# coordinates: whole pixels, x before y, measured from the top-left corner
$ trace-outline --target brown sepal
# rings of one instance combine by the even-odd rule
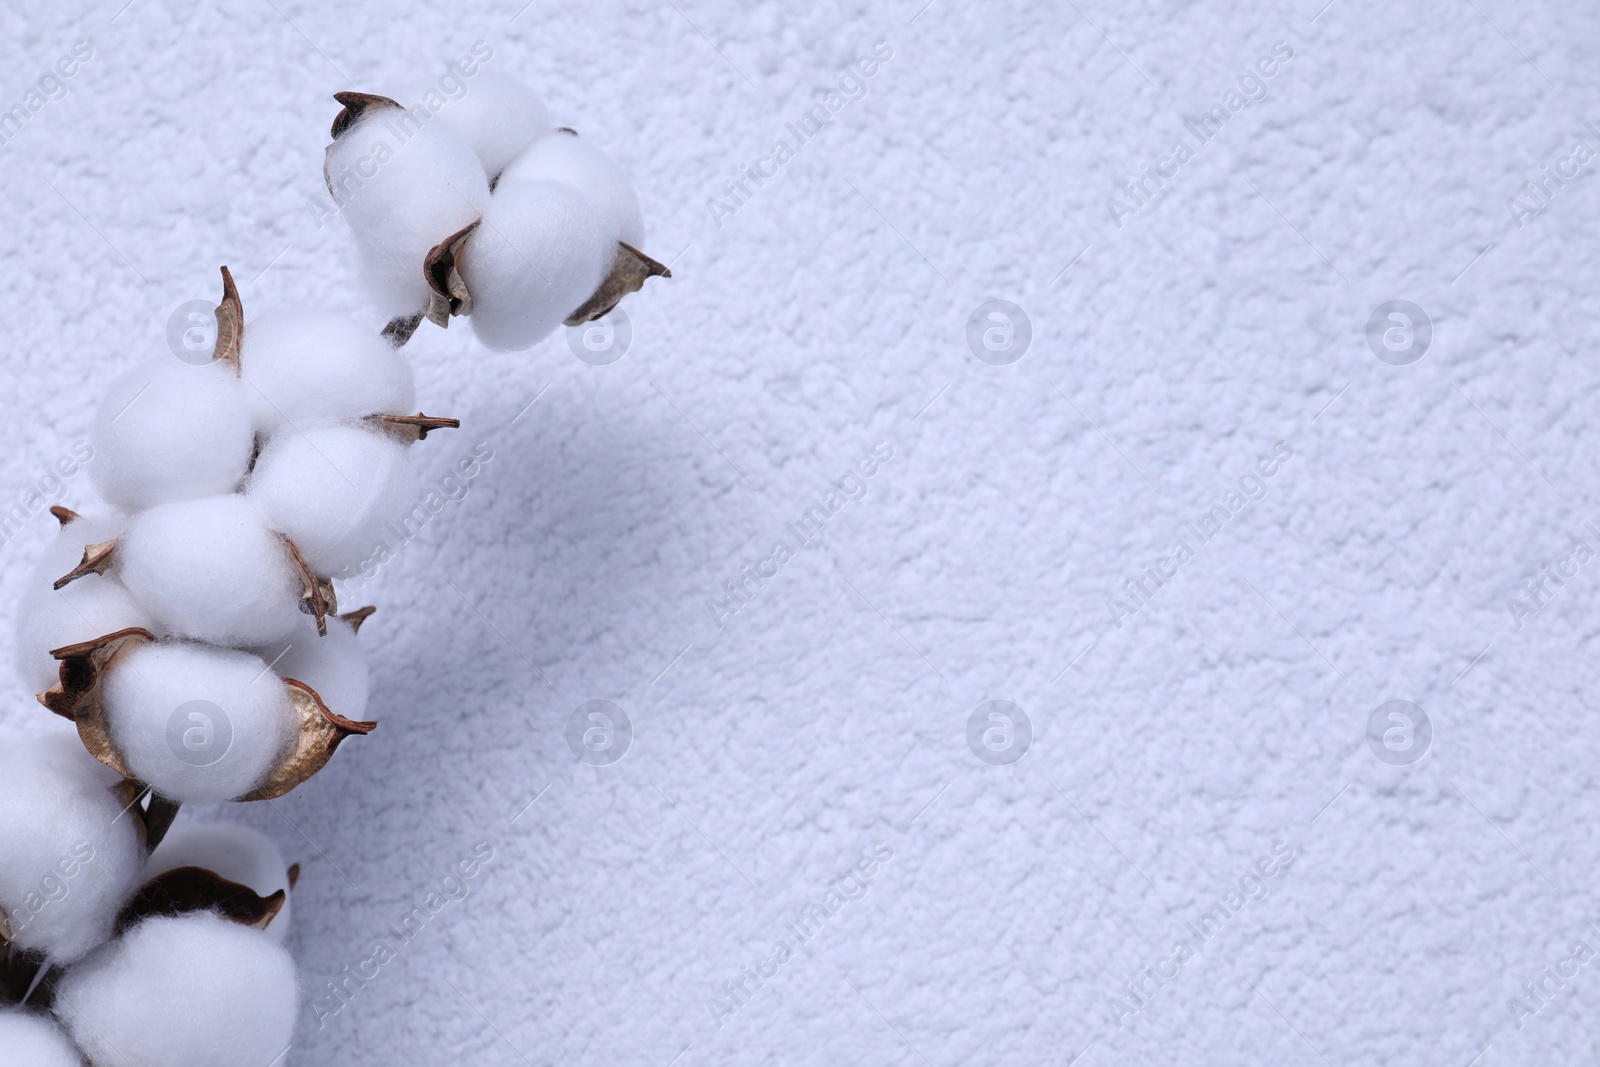
[[[54,582],[53,587],[57,592],[72,582],[89,574],[103,574],[111,566],[118,541],[114,540],[86,546],[82,559],[79,565]]]
[[[482,222],[481,217],[444,240],[430,250],[424,261],[424,274],[431,290],[429,305],[425,313],[426,317],[436,325],[447,328],[449,317],[453,315],[470,315],[472,308],[471,295],[457,268],[457,260],[461,246]]]
[[[376,415],[368,417],[366,421],[403,443],[410,444],[427,438],[429,432],[440,429],[458,429],[461,424],[459,419],[426,416],[420,412],[415,416]]]
[[[222,299],[215,310],[216,336],[212,360],[226,363],[237,373],[240,367],[240,354],[244,329],[244,317],[240,298],[228,267],[221,266],[223,289]]]
[[[369,605],[338,616],[342,620],[349,624],[354,632],[358,633],[366,620],[377,611],[376,607]]]
[[[20,1004],[33,986],[39,973],[46,966],[46,956],[41,952],[25,949],[11,942],[9,923],[4,913],[0,911],[0,1003],[9,1005]]]
[[[241,801],[269,800],[282,796],[313,776],[325,766],[343,740],[348,736],[369,734],[377,726],[377,722],[349,720],[329,710],[315,690],[298,680],[284,679],[299,722],[296,745],[292,753],[280,762],[259,788],[237,799]]]
[[[141,812],[146,838],[146,848],[153,852],[164,839],[174,822],[181,808],[181,802],[169,799],[150,789],[148,793],[148,804]]]
[[[596,292],[565,320],[566,326],[576,326],[601,318],[612,310],[625,296],[642,288],[645,282],[652,277],[671,278],[670,268],[620,241],[610,272]]]
[[[101,683],[105,673],[128,651],[154,641],[156,637],[149,631],[135,626],[88,641],[52,650],[51,655],[60,662],[60,680],[55,687],[39,695],[39,701],[56,714],[75,722],[81,741],[90,754],[125,778],[134,778],[113,745],[105,719]]]
[[[59,505],[52,505],[49,509],[51,515],[56,518],[62,528],[81,517],[78,513],[69,508]]]
[[[407,316],[397,316],[385,325],[380,335],[385,338],[393,348],[398,349],[407,344],[424,318],[425,312],[419,311]]]
[[[334,119],[331,128],[331,137],[336,139],[347,130],[367,112],[371,110],[389,108],[402,109],[402,105],[391,98],[378,95],[355,92],[341,92],[334,94],[333,98],[342,105],[342,109]]]
[[[153,849],[149,842],[149,821],[141,802],[148,796],[153,795],[146,785],[125,777],[110,788],[121,804],[123,815],[132,815],[142,843],[148,852]]]
[[[281,537],[288,549],[302,581],[301,612],[314,616],[319,636],[326,636],[326,616],[337,612],[336,596],[331,580],[317,576],[306,562],[298,547],[288,537]]]
[[[265,929],[282,909],[287,898],[284,890],[280,889],[264,898],[249,887],[230,881],[207,869],[196,867],[180,867],[166,872],[145,883],[117,915],[115,931],[119,935],[141,920],[154,916],[173,916],[202,911],[213,911],[230,921],[256,929]]]

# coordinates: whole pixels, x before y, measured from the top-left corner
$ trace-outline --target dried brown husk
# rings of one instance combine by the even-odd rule
[[[228,267],[221,266],[223,289],[222,299],[214,311],[216,334],[212,360],[226,363],[237,373],[241,367],[240,356],[244,327],[244,317],[240,297]]]
[[[141,628],[131,628],[51,652],[61,663],[61,679],[53,689],[39,695],[39,701],[52,711],[74,722],[83,745],[95,758],[133,783],[134,777],[111,738],[105,715],[102,686],[107,673],[133,649],[156,640],[153,634]],[[346,736],[371,733],[377,722],[349,720],[329,710],[314,689],[296,679],[283,679],[297,722],[297,741],[257,788],[235,800],[244,801],[272,799],[283,796],[322,770]],[[152,794],[149,810],[141,813],[148,839],[164,833],[175,811],[165,799]]]
[[[319,635],[326,636],[326,617],[337,612],[336,594],[331,580],[316,575],[292,540],[286,537],[280,537],[288,549],[302,583],[300,606],[301,611],[314,617]]]
[[[369,605],[340,615],[340,619],[350,625],[353,631],[359,632],[362,626],[377,610],[376,606]]]
[[[642,288],[646,281],[653,277],[671,278],[671,273],[668,267],[623,242],[619,242],[610,272],[597,291],[564,321],[567,326],[578,326],[605,316],[626,296]]]
[[[429,321],[446,329],[451,315],[470,316],[472,309],[472,297],[458,270],[458,259],[462,246],[482,222],[481,217],[443,240],[429,252],[424,261],[424,273],[431,290],[429,302],[425,315]]]
[[[46,957],[42,952],[22,948],[11,940],[9,920],[0,910],[0,1004],[19,1004],[34,985],[37,976],[46,963]]]
[[[79,565],[54,582],[53,588],[58,591],[75,581],[90,574],[104,574],[112,565],[115,550],[119,543],[117,538],[109,541],[87,545]]]
[[[55,713],[74,722],[82,742],[91,755],[126,779],[134,778],[111,739],[105,717],[102,697],[104,676],[121,659],[134,649],[155,641],[155,634],[136,626],[88,641],[55,649],[50,654],[60,662],[60,680],[55,687],[39,695],[39,701]]]
[[[202,911],[213,912],[230,921],[256,929],[266,929],[281,911],[288,898],[282,888],[262,897],[249,887],[226,879],[210,870],[191,866],[170,870],[146,882],[118,914],[114,931],[119,935],[141,920],[154,916],[173,916]]]
[[[386,109],[403,109],[403,105],[390,98],[378,95],[356,92],[338,92],[332,97],[343,106],[333,121],[329,135],[336,140],[365,115],[368,111]]]
[[[140,814],[145,836],[145,843],[147,850],[153,852],[160,844],[173,824],[181,807],[180,802],[164,797],[152,790],[147,790],[148,802],[144,808],[134,808]]]
[[[390,320],[381,331],[381,335],[389,342],[392,348],[398,349],[408,343],[425,316],[425,312],[419,311],[409,315],[398,316]]]
[[[415,416],[377,415],[367,417],[366,421],[402,443],[409,444],[426,439],[430,432],[441,429],[459,429],[461,424],[459,419],[427,416],[420,412]]]
[[[325,766],[346,737],[371,733],[378,724],[374,721],[359,721],[347,719],[330,711],[313,688],[293,679],[284,679],[299,723],[295,748],[278,765],[259,788],[235,799],[243,802],[274,799],[286,794],[313,776]]]

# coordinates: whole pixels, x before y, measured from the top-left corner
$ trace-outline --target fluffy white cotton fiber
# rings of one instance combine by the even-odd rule
[[[14,1008],[0,1009],[0,1067],[83,1067],[83,1061],[72,1043],[52,1019],[47,1016]]]
[[[242,388],[232,368],[224,362],[195,366],[171,356],[142,364],[113,382],[99,404],[90,440],[96,455],[89,468],[94,484],[106,500],[121,509],[132,510],[232,491],[245,475],[253,448],[253,432]]]
[[[134,626],[151,628],[154,622],[123,587],[112,577],[90,574],[57,591],[52,583],[78,565],[86,545],[112,540],[120,536],[123,523],[80,517],[62,529],[37,561],[23,589],[18,606],[14,653],[15,671],[28,692],[36,694],[52,687],[58,678],[59,665],[49,651]]]
[[[448,75],[443,79],[415,87],[401,97],[401,102],[430,115],[474,151],[487,175],[492,178],[501,173],[510,161],[550,128],[548,111],[540,98],[528,86],[502,73],[480,69],[469,78],[453,78]]]
[[[483,224],[467,241],[457,266],[474,299],[470,320],[480,341],[492,350],[509,351],[530,347],[553,330],[595,292],[608,273],[616,252],[618,230],[587,198],[567,185],[550,181],[509,182],[501,180]]]
[[[340,313],[316,310],[270,313],[251,319],[244,335],[241,357],[241,376],[256,430],[266,435],[276,432],[286,423],[301,428],[374,414],[408,414],[415,401],[411,365],[369,325]]]
[[[515,159],[501,174],[501,182],[554,181],[567,185],[585,197],[617,231],[619,240],[639,249],[645,240],[642,210],[630,176],[621,166],[587,140],[567,131],[554,131],[541,137]]]
[[[297,723],[287,692],[280,678],[258,656],[245,652],[177,641],[138,646],[119,659],[107,674],[103,690],[106,719],[114,745],[133,775],[166,797],[183,802],[220,802],[237,798],[257,786],[293,744]]]
[[[18,675],[30,692],[37,694],[53,687],[59,678],[59,662],[50,654],[52,650],[86,641],[132,627],[155,629],[155,622],[130,593],[113,578],[90,574],[59,591],[46,588],[26,600],[19,618],[14,649]]]
[[[308,618],[301,627],[284,640],[255,650],[257,655],[273,666],[279,677],[300,681],[315,690],[329,709],[346,718],[360,720],[365,716],[369,691],[369,677],[366,657],[353,626],[341,618],[326,619],[326,636],[317,634],[313,621]]]
[[[430,292],[422,271],[429,250],[482,215],[489,200],[488,177],[473,150],[437,121],[414,111],[383,107],[369,111],[327,148],[326,172],[334,196],[362,253],[367,279],[384,314],[391,316],[412,314],[426,308]]]
[[[264,898],[280,890],[285,891],[285,903],[266,930],[276,941],[283,942],[290,925],[292,902],[285,859],[275,843],[265,835],[249,827],[232,823],[200,823],[181,821],[174,825],[150,858],[142,879],[147,882],[162,874],[180,867],[196,867],[211,871],[225,879],[248,887]]]
[[[228,495],[165,505],[135,516],[116,551],[114,573],[143,608],[169,633],[222,645],[247,646],[270,642],[289,632],[300,621],[299,602],[303,586],[286,546],[242,495]]]
[[[97,1067],[268,1067],[292,1042],[298,995],[294,966],[286,950],[267,935],[206,913],[147,919],[67,972],[58,989],[55,1013]]]
[[[57,963],[75,959],[110,936],[117,911],[136,888],[145,857],[133,816],[125,813],[124,800],[112,791],[121,778],[87,754],[74,731],[63,727],[40,737],[0,744],[0,909],[7,915],[16,942],[25,948],[44,951]]]
[[[405,514],[413,506],[418,486],[406,445],[377,430],[334,425],[301,433],[282,433],[271,439],[258,458],[248,493],[272,527],[292,539],[316,573],[334,578],[362,561],[382,537],[385,524]]]

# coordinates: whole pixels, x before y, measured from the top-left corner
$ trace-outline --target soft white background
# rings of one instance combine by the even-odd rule
[[[676,274],[628,301],[634,347],[613,367],[580,363],[559,334],[524,355],[488,354],[461,323],[412,342],[423,407],[466,422],[420,447],[431,480],[483,441],[495,452],[481,478],[348,603],[380,606],[368,628],[380,729],[283,802],[221,813],[265,828],[304,866],[293,936],[309,1000],[486,841],[497,858],[334,1019],[303,1015],[293,1064],[643,1065],[1080,1064],[1581,1064],[1600,1051],[1600,962],[1519,1029],[1506,1000],[1583,941],[1596,951],[1596,562],[1519,630],[1505,601],[1597,520],[1595,162],[1521,229],[1505,201],[1595,134],[1599,13],[1576,0],[1222,3],[732,3],[717,0],[331,5],[294,0],[43,5],[7,0],[0,21],[0,105],[10,107],[80,38],[96,55],[1,153],[5,325],[0,505],[20,500],[86,431],[98,386],[135,361],[162,355],[172,309],[216,294],[216,267],[230,264],[248,309],[320,301],[363,312],[348,233],[314,214],[334,90],[385,90],[485,41],[570,124],[635,172],[656,255]],[[719,630],[706,604],[878,440],[896,453],[828,531]],[[880,39],[895,50],[869,89],[720,229],[706,203]],[[1149,607],[1117,628],[1106,602],[1282,439],[1295,456]],[[1117,228],[1106,204],[1281,39],[1296,56],[1151,205]],[[858,900],[719,1029],[710,1001],[878,841],[896,853]],[[1282,840],[1298,857],[1136,1016],[1115,1027],[1108,1002]],[[1434,722],[1433,749],[1414,767],[1381,764],[1363,740],[1368,714],[1391,697],[1418,701]],[[562,737],[567,716],[593,698],[624,706],[638,735],[620,764],[579,766]],[[1379,363],[1362,335],[1372,309],[1395,297],[1416,301],[1434,321],[1433,348],[1409,368]],[[984,766],[965,746],[967,715],[991,698],[1026,708],[1038,737],[1015,767]],[[1036,338],[1015,366],[979,363],[964,343],[968,314],[996,296],[1024,306]],[[0,552],[0,599],[10,602],[54,523],[42,514]],[[16,685],[0,718],[10,732],[53,727]],[[65,501],[93,506],[81,475]]]

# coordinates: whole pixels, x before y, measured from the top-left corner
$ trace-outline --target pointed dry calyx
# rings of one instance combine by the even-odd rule
[[[337,616],[343,621],[350,625],[353,631],[358,632],[366,620],[378,610],[375,606],[368,605],[350,612]]]
[[[226,363],[237,373],[240,368],[240,352],[244,329],[242,303],[228,267],[221,266],[223,293],[221,301],[215,310],[216,336],[212,360]]]
[[[432,291],[425,314],[429,321],[446,329],[451,315],[470,316],[472,308],[471,295],[457,268],[457,260],[461,247],[482,222],[480,218],[448,237],[430,250],[424,261],[424,274]]]
[[[153,852],[165,837],[180,809],[179,802],[160,797],[153,789],[129,778],[125,777],[113,787],[113,791],[121,802],[124,813],[132,813],[136,830],[147,853]]]
[[[57,649],[50,653],[61,662],[61,681],[38,698],[45,707],[75,723],[82,743],[92,756],[124,777],[134,790],[127,802],[133,809],[142,791],[111,738],[103,704],[104,677],[129,650],[154,641],[154,635],[142,628],[130,628],[89,641]],[[321,771],[346,736],[367,734],[377,727],[377,722],[349,720],[330,711],[314,689],[297,680],[283,679],[297,723],[297,738],[293,750],[283,757],[254,791],[235,799],[241,801],[273,799],[284,795]],[[174,804],[152,793],[148,810],[140,812],[149,840],[159,841],[177,810]]]
[[[50,654],[60,662],[60,680],[53,688],[39,695],[40,702],[51,711],[75,723],[80,739],[91,755],[127,779],[134,778],[112,741],[105,717],[102,695],[104,677],[117,661],[133,649],[155,641],[154,634],[142,628],[128,628],[96,639],[53,650]]]
[[[390,108],[403,110],[403,105],[390,98],[379,95],[355,92],[334,93],[334,99],[342,105],[342,109],[334,119],[331,128],[331,138],[336,139],[353,125],[369,111]]]
[[[147,789],[148,802],[144,808],[134,808],[141,814],[147,849],[153,852],[160,844],[170,829],[178,814],[181,806],[180,802],[163,797],[152,789]]]
[[[671,278],[671,273],[669,268],[627,244],[620,241],[610,272],[597,291],[564,321],[566,326],[578,326],[605,316],[627,295],[642,288],[650,277]]]
[[[24,949],[12,942],[10,924],[4,912],[0,910],[0,1004],[20,1004],[33,988],[38,974],[47,964],[45,953]]]
[[[69,508],[59,505],[52,505],[49,509],[50,514],[57,519],[60,526],[64,527],[81,517],[78,513]]]
[[[281,911],[287,899],[285,891],[280,889],[264,898],[249,887],[228,880],[209,870],[193,866],[176,868],[159,875],[143,885],[117,916],[115,930],[119,935],[141,920],[154,916],[174,916],[199,911],[215,912],[225,919],[254,929],[265,929]]]
[[[403,443],[409,444],[426,439],[431,431],[442,429],[458,429],[461,424],[459,419],[426,416],[420,412],[415,416],[378,415],[367,417],[367,422]]]
[[[150,787],[125,777],[113,787],[113,791],[121,802],[124,813],[132,813],[135,827],[147,852],[153,852],[166,835],[179,811],[180,803],[160,798]]]
[[[290,538],[282,537],[282,541],[287,547],[302,582],[301,611],[314,617],[319,635],[326,636],[326,616],[337,613],[336,594],[331,580],[317,576],[306,561],[302,553]]]
[[[284,679],[298,720],[298,734],[295,748],[275,768],[260,787],[236,799],[241,802],[273,799],[285,795],[322,769],[346,737],[371,733],[379,725],[374,721],[360,721],[347,719],[329,710],[315,690],[295,679]]]
[[[388,322],[381,332],[381,336],[388,340],[391,346],[396,349],[403,347],[411,338],[425,316],[424,312],[420,311],[406,316],[398,316]]]
[[[118,541],[114,539],[110,541],[87,545],[79,565],[53,583],[53,588],[58,591],[75,581],[90,574],[103,574],[110,568]]]

